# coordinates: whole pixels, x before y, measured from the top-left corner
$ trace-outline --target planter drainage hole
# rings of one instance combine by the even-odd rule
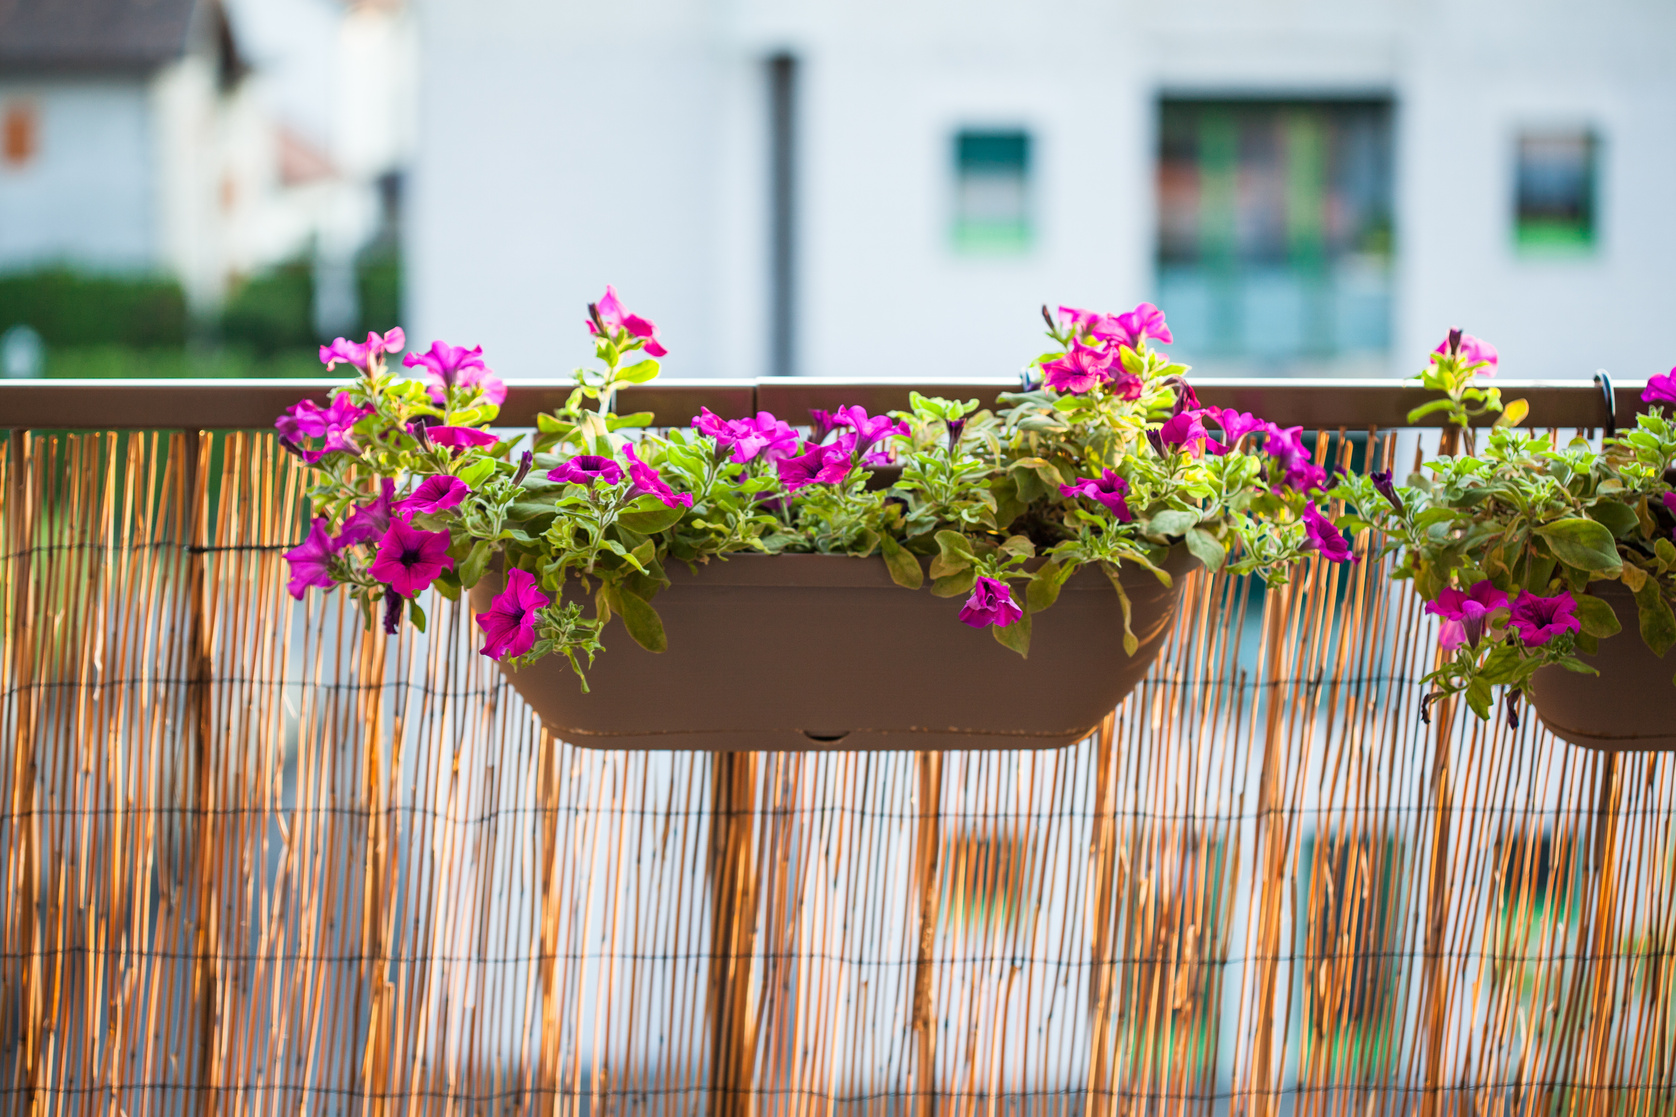
[[[823,743],[834,743],[842,740],[849,735],[850,731],[830,732],[818,732],[805,730],[802,734],[812,741]]]

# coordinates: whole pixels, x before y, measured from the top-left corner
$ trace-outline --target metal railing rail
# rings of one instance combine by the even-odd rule
[[[280,411],[303,397],[322,402],[345,380],[297,380],[204,379],[200,380],[48,380],[0,382],[0,429],[195,429],[200,430],[269,429]],[[811,409],[860,404],[872,412],[907,407],[910,391],[993,402],[1000,393],[1018,389],[1016,378],[827,379],[793,378],[667,380],[621,390],[615,409],[620,413],[650,411],[659,425],[682,425],[703,406],[729,419],[766,409],[795,424]],[[1233,407],[1284,425],[1316,430],[1408,427],[1407,412],[1436,395],[1408,380],[1380,379],[1204,378],[1191,381],[1206,406]],[[1602,386],[1591,380],[1503,380],[1496,381],[1505,398],[1524,398],[1530,404],[1529,427],[1603,428],[1608,422]],[[511,381],[497,426],[533,427],[537,415],[561,406],[573,385],[568,379]],[[1613,386],[1615,424],[1633,426],[1645,381],[1622,381]],[[1435,414],[1414,425],[1437,427],[1443,420]]]

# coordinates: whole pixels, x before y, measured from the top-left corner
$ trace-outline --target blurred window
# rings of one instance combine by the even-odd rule
[[[1161,104],[1158,174],[1157,301],[1168,313],[1183,359],[1223,358],[1243,362],[1256,372],[1318,371],[1381,372],[1390,337],[1392,230],[1391,103],[1380,100],[1314,100],[1310,101],[1165,99]]]
[[[1588,251],[1594,247],[1596,232],[1596,174],[1598,143],[1590,131],[1526,133],[1518,138],[1515,177],[1516,201],[1515,242],[1521,251]]]
[[[1030,205],[1030,176],[1031,136],[1023,131],[986,131],[964,130],[955,137],[956,198],[953,235],[956,251],[978,254],[1018,254],[1028,249],[1031,240]]]
[[[39,145],[39,133],[38,110],[34,104],[27,102],[15,102],[5,106],[0,118],[0,144],[6,165],[16,168],[25,166],[35,159]]]

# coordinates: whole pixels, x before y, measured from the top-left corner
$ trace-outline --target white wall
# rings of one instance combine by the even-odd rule
[[[154,210],[157,200],[147,86],[140,78],[103,80],[9,79],[0,82],[0,113],[16,101],[35,105],[38,123],[38,149],[33,159],[16,168],[0,160],[0,269],[13,270],[61,262],[124,270],[154,267],[161,247],[155,232]]]
[[[1560,0],[1189,0],[1167,5],[1061,0],[628,0],[604,7],[567,0],[422,0],[421,142],[411,229],[410,317],[423,334],[486,347],[506,375],[558,375],[586,356],[579,309],[608,282],[663,327],[672,375],[758,375],[766,371],[766,56],[787,47],[800,57],[799,370],[825,376],[1010,374],[1039,349],[1038,305],[1051,300],[1123,308],[1153,293],[1155,124],[1159,94],[1392,95],[1397,118],[1397,289],[1390,374],[1409,374],[1452,323],[1497,342],[1507,375],[1581,376],[1601,365],[1623,377],[1642,377],[1676,363],[1675,272],[1676,10],[1649,0],[1605,0],[1581,14]],[[1604,136],[1598,250],[1578,259],[1523,258],[1513,249],[1513,143],[1521,126],[1587,124]],[[949,248],[953,132],[967,125],[1025,125],[1032,133],[1038,240],[1026,257],[962,258]]]

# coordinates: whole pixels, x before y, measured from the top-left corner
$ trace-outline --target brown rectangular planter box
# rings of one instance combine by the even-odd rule
[[[668,565],[671,584],[654,601],[666,629],[668,651],[655,655],[638,646],[618,622],[607,627],[605,650],[588,672],[590,692],[585,694],[565,660],[552,656],[522,670],[505,669],[512,684],[555,734],[574,745],[598,748],[730,751],[1011,749],[1057,747],[1078,741],[1139,683],[1162,648],[1191,558],[1179,547],[1168,565],[1177,583],[1168,589],[1141,567],[1126,567],[1123,581],[1133,605],[1138,654],[1124,655],[1120,601],[1103,572],[1086,568],[1067,581],[1055,606],[1033,617],[1033,636],[1027,660],[957,619],[963,601],[897,587],[881,559],[799,554],[737,556],[690,571],[678,561]],[[473,607],[485,609],[500,583],[492,574],[472,591]]]

